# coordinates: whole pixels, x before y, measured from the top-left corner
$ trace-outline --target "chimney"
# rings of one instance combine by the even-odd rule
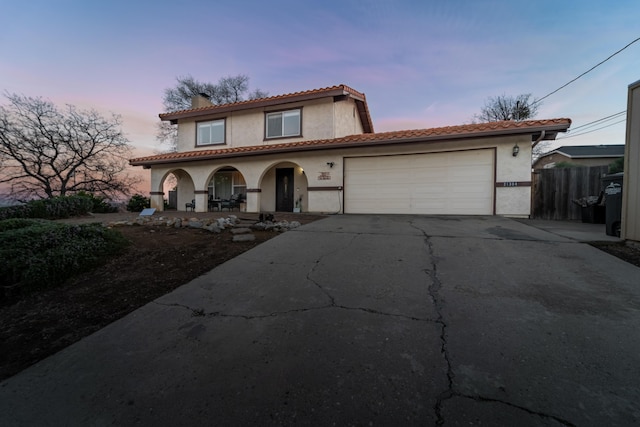
[[[199,94],[192,97],[191,100],[191,105],[192,109],[196,109],[211,106],[215,105],[210,101],[210,97],[208,94],[204,93],[199,93]]]

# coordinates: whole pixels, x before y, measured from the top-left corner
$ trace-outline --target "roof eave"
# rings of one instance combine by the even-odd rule
[[[169,121],[173,124],[176,124],[178,119],[199,117],[235,111],[242,111],[246,110],[306,101],[343,95],[349,96],[357,100],[365,102],[364,98],[344,89],[339,87],[325,91],[312,93],[304,93],[296,95],[287,96],[286,98],[266,98],[262,101],[246,103],[238,103],[219,106],[214,106],[196,110],[189,110],[172,113],[163,113],[159,114],[159,118],[164,121]]]
[[[545,132],[545,139],[554,139],[558,132],[566,132],[571,123],[554,125],[544,125],[521,128],[498,129],[490,131],[481,131],[469,133],[458,133],[442,135],[422,136],[399,138],[391,138],[376,140],[360,140],[341,142],[333,144],[314,144],[306,145],[288,144],[281,147],[267,146],[262,150],[256,150],[221,153],[199,156],[192,159],[185,158],[161,159],[135,162],[136,158],[131,160],[129,165],[146,167],[153,165],[180,163],[191,161],[203,161],[226,158],[252,156],[285,153],[290,152],[327,150],[331,149],[354,148],[368,146],[391,145],[421,142],[426,142],[430,143],[455,139],[473,139],[497,136],[522,135],[531,134],[533,140],[543,129]]]

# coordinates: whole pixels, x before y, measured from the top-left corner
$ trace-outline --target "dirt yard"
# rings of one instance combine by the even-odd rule
[[[228,229],[218,234],[201,229],[173,228],[162,226],[141,226],[134,225],[116,227],[131,243],[125,253],[111,260],[106,264],[92,271],[70,279],[64,286],[18,299],[3,301],[0,306],[0,380],[10,377],[36,362],[60,350],[155,299],[207,272],[224,262],[279,234],[273,231],[253,232],[257,240],[250,242],[234,242]],[[108,223],[119,220],[135,219],[137,214],[104,214],[91,217],[61,220],[65,223],[96,222]],[[303,214],[275,214],[275,221],[298,221],[303,224],[323,217]],[[168,215],[202,218],[229,216],[224,211],[222,214],[184,213]],[[256,222],[258,218],[257,214],[232,213],[241,219]]]

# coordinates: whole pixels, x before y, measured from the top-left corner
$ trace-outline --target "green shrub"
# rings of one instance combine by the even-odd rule
[[[91,212],[96,213],[113,213],[118,211],[117,207],[113,206],[106,202],[106,198],[104,197],[95,195],[91,193],[88,193],[80,191],[77,195],[81,197],[86,197],[90,199],[92,205]]]
[[[624,171],[624,157],[622,157],[617,159],[608,166],[608,173],[611,174],[622,172]]]
[[[5,231],[23,228],[27,227],[36,226],[42,224],[47,224],[50,222],[46,220],[37,219],[23,218],[13,218],[0,221],[0,233]]]
[[[128,203],[126,209],[131,212],[140,212],[144,209],[150,207],[150,199],[143,196],[139,194],[134,194],[131,198]]]
[[[555,164],[554,168],[570,168],[579,167],[582,166],[575,163],[573,163],[566,161],[562,161]]]
[[[29,207],[25,204],[21,205],[16,205],[5,207],[0,208],[0,220],[12,218],[29,218],[30,212]]]
[[[32,218],[55,219],[68,218],[68,217],[85,215],[91,212],[94,203],[92,199],[88,197],[80,195],[63,196],[47,199],[34,200],[22,205],[0,208],[0,220],[11,218]]]
[[[63,224],[50,221],[22,219],[0,221],[0,257],[3,261],[0,265],[0,285],[5,286],[17,286],[22,290],[33,290],[58,286],[73,275],[99,264],[110,255],[118,252],[126,246],[127,242],[119,232],[104,227],[98,223],[78,225]]]

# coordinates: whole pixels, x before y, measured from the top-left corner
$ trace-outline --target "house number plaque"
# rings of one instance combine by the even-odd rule
[[[531,181],[509,181],[505,182],[496,182],[496,187],[530,187],[531,185]]]

